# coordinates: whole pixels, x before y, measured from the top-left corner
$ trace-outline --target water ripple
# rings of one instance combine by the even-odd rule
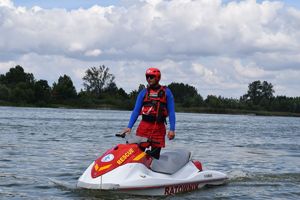
[[[0,107],[0,199],[117,199],[141,199],[141,197],[113,194],[115,193],[84,190],[76,188],[76,184],[79,177],[92,161],[117,143],[124,143],[121,139],[113,136],[126,127],[131,113],[126,111],[59,109],[21,108]],[[219,170],[228,174],[230,179],[227,185],[220,187],[210,188],[167,198],[142,197],[142,199],[272,199],[299,199],[300,183],[300,122],[299,118],[285,117],[272,117],[232,115],[219,115],[184,113],[177,113],[176,139],[171,141],[166,140],[168,148],[184,148],[192,152],[193,158],[201,161],[205,169]],[[136,125],[132,131],[135,132]]]

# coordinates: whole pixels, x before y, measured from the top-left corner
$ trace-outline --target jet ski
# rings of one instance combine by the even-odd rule
[[[221,172],[210,170],[203,170],[201,162],[191,159],[191,152],[184,149],[171,149],[163,151],[158,160],[151,157],[149,151],[143,151],[156,141],[141,137],[132,135],[116,134],[116,136],[126,138],[126,144],[119,144],[108,150],[88,167],[79,179],[77,185],[78,188],[113,191],[114,192],[138,195],[163,196],[172,195],[179,193],[189,192],[203,187],[207,185],[220,185],[225,183],[228,178],[227,175]]]

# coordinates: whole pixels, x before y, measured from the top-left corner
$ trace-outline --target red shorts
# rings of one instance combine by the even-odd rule
[[[153,147],[165,147],[165,142],[166,128],[164,123],[147,122],[142,120],[139,125],[137,129],[136,134],[138,136],[146,137],[155,141],[159,142],[161,144],[152,144]]]

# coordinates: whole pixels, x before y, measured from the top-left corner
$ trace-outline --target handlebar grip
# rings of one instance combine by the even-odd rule
[[[123,138],[125,138],[125,133],[121,133],[123,134],[115,134],[115,136]]]

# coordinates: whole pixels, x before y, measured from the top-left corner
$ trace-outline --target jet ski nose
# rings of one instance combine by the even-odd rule
[[[85,173],[79,178],[79,179],[77,183],[77,188],[94,189],[101,189],[101,177],[100,177],[96,179],[91,178],[93,177],[88,176],[87,177]]]
[[[96,177],[98,178],[93,178],[92,175],[92,169],[94,166],[95,162],[93,162],[85,171],[79,179],[77,183],[77,187],[81,188],[92,189],[101,189],[101,183],[102,177],[100,176]]]

